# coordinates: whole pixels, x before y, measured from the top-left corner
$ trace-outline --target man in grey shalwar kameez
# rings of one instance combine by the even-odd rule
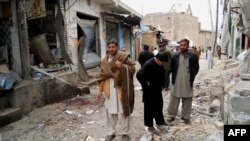
[[[188,50],[189,44],[189,40],[185,39],[184,39],[180,41],[180,48],[181,52],[176,53],[173,57],[171,63],[172,82],[173,86],[171,91],[171,95],[168,110],[169,117],[167,121],[170,122],[174,121],[177,114],[180,101],[181,98],[182,100],[182,107],[181,118],[186,124],[190,124],[190,119],[192,103],[193,91],[193,84],[195,77],[199,70],[199,65],[198,58],[193,52],[189,51]]]

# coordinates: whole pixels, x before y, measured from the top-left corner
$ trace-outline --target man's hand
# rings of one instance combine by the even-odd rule
[[[96,100],[96,104],[100,106],[103,106],[103,104],[105,100],[105,99],[102,92],[101,92],[97,95]]]
[[[121,62],[117,60],[115,63],[116,67],[119,69],[121,69],[122,65],[122,63]]]
[[[100,102],[100,101],[102,98],[102,93],[99,93],[96,98],[96,101],[99,102]]]

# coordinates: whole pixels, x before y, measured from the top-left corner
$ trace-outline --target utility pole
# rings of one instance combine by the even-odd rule
[[[213,49],[214,47],[213,52],[213,56],[216,48],[217,42],[218,26],[218,21],[219,7],[219,0],[217,0],[216,5],[216,23],[215,36],[214,45]]]
[[[214,29],[213,25],[212,12],[211,4],[211,0],[207,0],[209,1],[209,7],[210,19],[211,23],[212,35],[212,43],[214,43],[215,39]],[[214,48],[212,48],[212,49],[214,53]]]

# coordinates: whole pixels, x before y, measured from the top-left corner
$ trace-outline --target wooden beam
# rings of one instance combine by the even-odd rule
[[[17,0],[17,16],[19,36],[20,48],[21,55],[22,71],[23,72],[22,75],[23,79],[29,79],[30,77],[30,62],[29,55],[30,57],[29,50],[28,32],[27,24],[27,20],[25,8],[25,4],[26,0]]]

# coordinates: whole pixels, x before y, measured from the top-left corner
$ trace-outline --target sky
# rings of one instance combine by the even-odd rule
[[[211,24],[209,6],[209,0],[120,0],[124,3],[129,6],[142,15],[144,15],[150,13],[160,12],[164,13],[169,12],[170,9],[174,3],[184,3],[183,5],[186,10],[185,4],[186,6],[189,2],[193,13],[193,16],[198,17],[199,22],[201,22],[201,29],[206,30],[211,30]],[[215,25],[216,19],[215,21],[216,15],[216,1],[218,0],[210,0],[211,2],[212,17],[213,21],[214,28],[215,30]],[[219,16],[219,27],[222,20],[222,16]],[[222,12],[221,9],[222,6],[220,4],[219,14],[221,15]],[[221,0],[218,1],[221,2]]]

